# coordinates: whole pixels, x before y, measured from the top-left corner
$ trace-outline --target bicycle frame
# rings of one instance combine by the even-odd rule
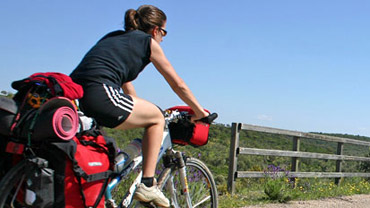
[[[105,193],[106,201],[113,207],[117,207],[124,208],[129,207],[132,202],[134,193],[138,184],[141,182],[142,172],[141,170],[138,175],[126,193],[119,205],[117,205],[112,197],[111,193],[114,188],[121,182],[124,177],[131,173],[131,171],[136,169],[142,162],[143,159],[141,155],[135,158],[134,158],[132,162],[122,171],[120,175],[115,177],[111,181],[108,185]],[[165,129],[159,154],[157,164],[167,152],[169,149],[172,153],[179,154],[175,157],[181,157],[182,164],[180,168],[181,182],[183,190],[186,195],[187,201],[188,206],[191,206],[190,196],[188,192],[186,172],[184,163],[181,153],[176,151],[172,150],[172,143],[170,135],[168,129]]]

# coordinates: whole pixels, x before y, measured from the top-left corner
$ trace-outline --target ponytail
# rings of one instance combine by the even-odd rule
[[[126,31],[131,30],[141,30],[145,32],[149,32],[150,30],[156,26],[161,27],[163,26],[166,20],[166,16],[164,12],[156,7],[151,5],[142,5],[144,6],[140,6],[137,10],[131,9],[127,10],[125,14],[125,26],[124,28]]]
[[[133,9],[130,9],[126,11],[125,16],[125,26],[124,28],[126,31],[131,30],[137,30],[139,28],[138,23],[138,16],[137,11]]]

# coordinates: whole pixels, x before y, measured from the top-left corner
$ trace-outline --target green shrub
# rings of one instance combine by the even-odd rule
[[[295,193],[290,190],[294,187],[287,176],[288,176],[288,172],[281,168],[277,166],[271,165],[270,164],[265,172],[266,177],[266,181],[264,187],[264,192],[267,196],[269,200],[273,201],[277,201],[281,203],[285,203],[293,199],[294,194]]]

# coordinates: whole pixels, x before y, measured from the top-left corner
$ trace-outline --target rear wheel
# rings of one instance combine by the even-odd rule
[[[24,207],[26,206],[16,199],[24,199],[24,189],[23,189],[25,177],[26,162],[27,161],[23,160],[7,172],[7,173],[2,179],[0,183],[0,207],[8,208],[9,207]]]
[[[217,208],[218,204],[217,192],[217,188],[213,178],[212,174],[205,164],[201,161],[195,158],[188,158],[186,161],[186,173],[188,186],[188,190],[184,190],[181,186],[181,183],[179,171],[176,167],[166,168],[159,177],[158,182],[159,187],[163,192],[171,201],[171,207],[180,208],[188,207],[187,202],[186,196],[184,192],[186,191],[190,194],[190,198],[191,204],[193,208],[197,207],[208,208]]]

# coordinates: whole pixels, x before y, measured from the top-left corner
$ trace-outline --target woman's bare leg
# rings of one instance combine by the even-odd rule
[[[133,96],[134,107],[132,112],[125,122],[124,122],[115,129],[124,129],[141,128],[141,127],[145,128],[145,133],[144,133],[142,149],[143,155],[143,177],[154,177],[158,154],[160,149],[163,136],[164,122],[164,118],[162,113],[158,107],[151,103],[145,100]]]

